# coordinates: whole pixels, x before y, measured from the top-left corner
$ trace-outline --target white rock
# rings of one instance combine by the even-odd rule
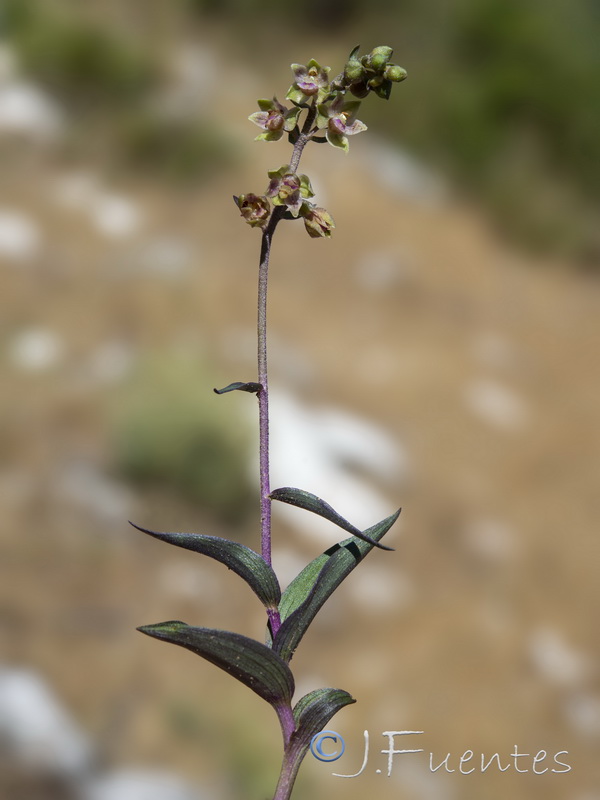
[[[42,678],[31,670],[3,669],[0,673],[0,739],[4,742],[17,761],[34,771],[54,771],[67,775],[75,776],[87,769],[91,758],[91,747],[89,742],[70,717]]]
[[[581,692],[576,692],[567,698],[564,708],[565,715],[572,728],[577,732],[585,736],[595,738],[600,737],[600,696],[589,693]]]
[[[93,221],[98,231],[110,238],[124,238],[135,234],[141,226],[142,218],[141,212],[136,204],[124,197],[114,194],[102,193],[94,199],[90,210]]]
[[[272,554],[272,562],[273,566],[283,589],[306,567],[307,560],[300,556],[296,550],[278,547],[274,547]]]
[[[196,46],[192,48],[183,46],[176,50],[171,59],[171,83],[158,99],[156,111],[160,114],[171,117],[184,117],[195,116],[204,108],[208,108],[219,82],[217,70],[218,56],[210,50]]]
[[[271,391],[270,401],[271,423],[271,487],[293,486],[316,494],[331,505],[344,517],[363,530],[395,511],[394,505],[367,479],[357,477],[356,468],[371,475],[375,479],[384,476],[387,480],[400,479],[405,468],[405,457],[397,443],[379,427],[346,412],[329,408],[311,408],[303,405],[283,391]],[[285,516],[291,525],[324,545],[339,540],[339,530],[329,522],[308,512],[278,502],[274,506],[275,512]]]
[[[21,369],[31,372],[40,372],[52,369],[60,363],[64,355],[64,343],[60,336],[52,331],[40,328],[33,328],[24,331],[15,336],[9,344],[9,354],[12,362]]]
[[[471,552],[483,559],[492,562],[502,562],[511,559],[516,552],[517,538],[515,532],[509,524],[500,520],[483,518],[471,522],[467,527],[465,533],[465,544]]]
[[[21,213],[6,209],[0,209],[0,256],[15,261],[23,261],[31,258],[39,252],[42,237],[38,226],[31,218]]]
[[[352,600],[364,610],[393,613],[410,605],[414,598],[414,590],[411,580],[397,569],[392,572],[375,564],[371,563],[368,568],[363,568],[354,572],[348,582],[347,590]]]
[[[549,682],[562,687],[574,687],[581,683],[587,676],[589,672],[589,660],[570,646],[558,631],[549,627],[543,627],[534,631],[529,638],[528,645],[529,655],[533,665],[541,676]]]
[[[21,80],[17,80],[8,84],[0,85],[0,134],[13,134],[26,135],[33,139],[44,141],[55,139],[60,133],[63,126],[62,117],[56,105],[50,98],[34,85]]]
[[[52,194],[56,203],[64,209],[85,215],[99,233],[109,238],[120,239],[132,236],[139,231],[143,222],[142,212],[138,204],[126,197],[104,188],[99,177],[90,172],[80,171],[63,175],[52,187]]]
[[[506,431],[514,431],[523,429],[530,418],[529,410],[524,400],[511,389],[495,381],[487,379],[479,379],[469,383],[464,392],[464,400],[469,409],[488,424]]]
[[[389,144],[382,140],[375,141],[371,140],[370,147],[365,147],[363,151],[371,168],[371,172],[382,185],[393,193],[427,205],[438,203],[444,198],[445,188],[440,178],[436,176],[407,152]]]

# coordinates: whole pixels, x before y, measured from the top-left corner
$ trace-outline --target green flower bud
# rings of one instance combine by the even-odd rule
[[[354,59],[347,62],[344,69],[344,77],[347,83],[353,83],[362,79],[365,70],[359,60]]]
[[[370,67],[377,72],[383,71],[387,65],[392,55],[393,51],[391,47],[385,46],[378,46],[371,51],[370,58]]]
[[[407,72],[401,67],[397,65],[393,64],[389,64],[385,69],[384,73],[384,77],[388,80],[395,82],[400,82],[404,80],[407,76]]]

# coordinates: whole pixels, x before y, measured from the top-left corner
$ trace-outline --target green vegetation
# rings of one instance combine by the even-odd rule
[[[232,418],[224,404],[210,390],[211,377],[205,368],[185,358],[165,355],[151,360],[142,365],[119,397],[113,419],[113,433],[117,471],[131,481],[145,487],[162,486],[198,504],[226,522],[239,522],[254,509],[253,489],[248,473],[248,432],[243,422]]]
[[[102,15],[102,25],[89,13],[96,4],[92,3],[85,10],[64,2],[49,2],[45,0],[7,0],[0,12],[1,28],[17,50],[22,69],[55,95],[73,114],[78,129],[70,141],[77,151],[90,147],[109,154],[110,160],[118,165],[177,180],[204,180],[231,161],[232,147],[213,122],[209,123],[201,116],[207,109],[191,109],[190,113],[174,118],[162,112],[156,97],[165,80],[163,58],[144,39],[116,26],[108,14]]]
[[[118,134],[119,150],[125,163],[138,170],[157,173],[166,178],[182,182],[205,180],[233,161],[234,151],[227,138],[212,125],[199,120],[193,123],[188,119],[174,119],[141,110],[135,113],[123,116],[120,122]]]
[[[422,50],[406,40],[412,74],[425,76],[407,88],[407,113],[392,121],[396,139],[447,168],[488,201],[508,229],[532,243],[593,259],[599,255],[600,245],[592,221],[600,196],[600,59],[597,44],[600,32],[598,9],[586,0],[461,0],[444,12],[437,0],[428,0],[413,8],[412,32],[422,26],[417,42],[423,43],[427,15],[440,20],[440,30]]]
[[[71,13],[68,7],[39,2],[35,0],[6,0],[2,17],[6,33],[16,46],[24,69],[35,76],[47,87],[79,104],[90,105],[117,105],[137,100],[155,85],[158,75],[158,66],[154,58],[139,44],[108,26],[102,28],[80,15]]]

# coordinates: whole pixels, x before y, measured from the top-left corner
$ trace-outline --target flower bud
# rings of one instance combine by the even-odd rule
[[[323,208],[311,206],[307,203],[303,203],[300,213],[304,220],[305,227],[311,238],[330,237],[332,230],[335,226],[334,220],[328,212]]]
[[[407,76],[407,72],[403,68],[398,65],[392,64],[388,64],[385,69],[384,73],[384,77],[388,80],[395,82],[400,82],[404,80]]]
[[[344,74],[345,80],[349,83],[353,83],[361,79],[364,73],[364,69],[360,61],[353,59],[346,63],[344,70]]]
[[[387,46],[378,46],[371,51],[370,58],[370,67],[377,72],[383,71],[387,65],[392,55],[393,51],[391,47]]]
[[[264,227],[267,223],[269,219],[271,210],[269,200],[263,196],[258,196],[252,193],[233,197],[240,211],[241,215],[248,224],[253,227]]]

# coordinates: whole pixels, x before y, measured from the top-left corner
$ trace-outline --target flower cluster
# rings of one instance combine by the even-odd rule
[[[330,69],[312,59],[305,65],[291,64],[294,80],[285,97],[292,105],[288,108],[277,100],[258,100],[259,110],[248,118],[263,130],[256,140],[277,141],[287,132],[290,143],[301,150],[308,141],[325,142],[346,152],[350,149],[348,137],[366,130],[367,126],[357,118],[362,99],[372,92],[383,99],[389,99],[393,84],[406,79],[406,70],[391,62],[392,48],[385,46],[377,46],[368,54],[359,57],[359,46],[352,50],[342,72],[330,81]],[[246,194],[234,199],[247,223],[264,229],[272,217],[271,205],[281,210],[277,219],[303,219],[310,237],[329,237],[334,224],[329,212],[309,202],[314,195],[307,175],[297,175],[287,163],[278,170],[269,172],[269,185],[264,195]],[[302,128],[298,119],[304,112],[305,116]],[[298,164],[299,154],[294,163]]]
[[[370,53],[358,58],[358,46],[353,50],[345,66],[341,84],[345,89],[349,89],[354,96],[362,99],[368,95],[370,91],[385,99],[389,99],[393,83],[400,82],[406,78],[407,74],[403,68],[390,62],[393,50],[387,46],[380,46],[373,49]]]
[[[240,211],[241,215],[248,224],[253,227],[265,228],[271,218],[272,210],[271,205],[280,208],[283,213],[283,218],[292,219],[302,218],[307,232],[312,238],[330,237],[335,224],[330,214],[324,209],[313,204],[310,200],[314,195],[308,176],[291,172],[289,165],[283,165],[279,170],[269,171],[268,175],[270,180],[265,195],[259,196],[251,193],[233,198]]]

